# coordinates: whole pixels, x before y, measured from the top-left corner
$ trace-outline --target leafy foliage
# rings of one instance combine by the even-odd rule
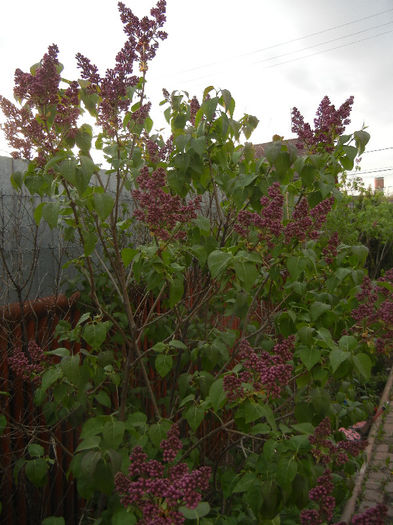
[[[56,360],[43,362],[34,402],[43,409],[49,434],[63,421],[82,430],[70,467],[80,497],[86,501],[85,518],[100,523],[149,523],[284,524],[334,519],[334,510],[348,494],[348,479],[357,470],[356,458],[365,443],[348,446],[337,429],[355,422],[364,411],[347,382],[369,378],[375,358],[374,346],[363,336],[368,314],[385,315],[380,300],[390,302],[393,287],[390,273],[384,281],[382,295],[364,280],[367,251],[362,244],[343,244],[327,230],[325,223],[338,195],[337,177],[365,149],[366,132],[338,137],[348,122],[351,99],[336,113],[325,99],[318,112],[318,131],[309,154],[276,139],[267,149],[265,158],[256,158],[251,144],[244,144],[259,121],[250,115],[235,119],[235,103],[229,91],[207,87],[200,99],[181,92],[164,93],[165,115],[172,133],[169,141],[153,132],[145,90],[147,63],[155,54],[165,18],[165,2],[159,1],[150,18],[137,19],[123,4],[118,4],[128,41],[103,79],[89,60],[78,54],[82,78],[67,96],[54,72],[60,68],[54,47],[30,73],[17,76],[17,97],[28,102],[29,122],[23,126],[19,118],[26,109],[14,110],[4,98],[0,103],[9,120],[4,129],[21,134],[24,140],[11,142],[32,159],[22,180],[31,193],[51,200],[37,209],[35,217],[80,243],[80,256],[71,262],[82,273],[89,309],[74,327],[63,321],[57,327],[57,339],[78,343],[80,350],[54,349]],[[37,445],[31,445],[25,467],[27,478],[38,486],[44,484],[49,463]],[[373,312],[358,311],[367,291],[373,294]],[[96,118],[95,127],[78,123],[85,110]],[[104,166],[93,161],[94,146],[104,154]],[[372,317],[376,332],[393,320],[385,316],[381,322]],[[141,78],[130,76],[138,62]],[[63,116],[78,116],[66,126]],[[43,79],[48,82],[48,90],[40,91]],[[328,140],[321,139],[328,125]],[[29,125],[35,118],[37,132]]]
[[[375,278],[379,277],[383,271],[391,268],[393,264],[393,237],[391,225],[393,218],[393,205],[389,198],[378,192],[374,193],[358,185],[355,194],[351,193],[352,188],[344,188],[335,208],[330,215],[327,224],[328,229],[339,232],[340,240],[345,244],[361,243],[368,248],[367,266],[370,277]],[[341,220],[345,215],[345,221]]]

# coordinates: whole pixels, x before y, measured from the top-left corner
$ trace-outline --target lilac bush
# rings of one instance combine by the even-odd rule
[[[12,180],[44,199],[34,212],[37,222],[43,220],[80,246],[80,255],[71,261],[79,272],[84,313],[76,326],[60,322],[55,337],[79,343],[80,354],[63,348],[56,363],[40,361],[42,381],[35,394],[35,403],[43,408],[50,438],[56,441],[59,425],[67,424],[81,432],[69,469],[81,500],[86,503],[79,517],[108,523],[123,520],[146,525],[199,521],[201,525],[257,524],[268,519],[291,523],[334,522],[350,489],[348,481],[357,469],[366,442],[348,443],[338,430],[365,416],[365,407],[345,383],[369,378],[376,358],[369,340],[387,337],[390,326],[390,273],[378,284],[364,280],[365,247],[341,244],[338,234],[326,231],[326,221],[339,191],[338,176],[365,149],[368,133],[340,136],[349,122],[352,96],[337,111],[326,96],[318,108],[314,131],[294,109],[293,126],[303,144],[303,154],[281,140],[274,140],[263,158],[256,158],[251,144],[245,144],[259,121],[251,115],[235,118],[235,102],[229,90],[206,89],[201,96],[164,91],[165,115],[170,128],[166,137],[153,130],[147,91],[148,66],[164,37],[166,3],[160,0],[147,17],[139,19],[122,2],[118,5],[127,41],[103,76],[89,59],[78,53],[79,82],[62,79],[55,45],[30,72],[16,75],[16,96],[23,104],[20,108],[1,97],[0,104],[7,120],[3,127],[16,155],[31,160],[25,174]],[[106,167],[92,161],[94,147],[103,152]],[[86,110],[96,119],[94,127],[81,121]]]

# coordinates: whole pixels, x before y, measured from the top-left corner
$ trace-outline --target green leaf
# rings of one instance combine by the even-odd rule
[[[171,370],[173,365],[173,360],[172,356],[165,354],[158,354],[155,360],[155,367],[157,371],[161,377],[165,377]]]
[[[330,332],[327,328],[323,327],[319,328],[317,332],[319,340],[323,341],[328,348],[335,349],[336,345],[333,340]]]
[[[137,521],[137,519],[133,513],[129,510],[124,508],[121,508],[114,513],[112,517],[111,524],[112,525],[136,525]]]
[[[99,322],[85,325],[82,332],[82,335],[85,340],[92,348],[96,349],[100,348],[105,341],[109,330],[112,324],[109,320],[104,322]]]
[[[61,357],[69,356],[70,354],[70,350],[66,348],[62,347],[49,351],[46,351],[45,354],[48,355],[53,355]]]
[[[234,262],[233,266],[237,277],[244,287],[245,290],[250,290],[254,284],[259,274],[256,266],[254,263],[246,262]]]
[[[246,423],[250,423],[255,421],[258,419],[260,419],[265,416],[265,407],[260,405],[257,403],[250,401],[245,404],[244,409],[244,413],[245,421]]]
[[[96,435],[88,435],[77,447],[75,451],[75,452],[79,452],[85,450],[89,450],[93,449],[98,448],[101,441],[101,437]]]
[[[48,464],[43,458],[38,458],[36,459],[30,460],[26,462],[25,471],[27,477],[35,487],[43,487],[46,483],[47,480]]]
[[[110,194],[106,193],[95,193],[93,199],[94,203],[94,207],[98,215],[103,222],[110,214],[113,208],[114,204],[114,199]]]
[[[262,405],[253,401],[249,401],[244,404],[243,411],[244,418],[246,423],[250,423],[255,421],[259,419],[265,418],[268,423],[274,432],[277,428],[276,423],[272,409],[267,405]]]
[[[348,268],[346,268],[340,267],[342,268],[338,268],[335,272],[334,275],[340,282],[346,278],[344,277],[346,277],[352,273],[352,269]]]
[[[337,370],[340,365],[349,358],[351,354],[348,352],[342,351],[341,349],[337,348],[330,352],[329,357],[333,373]]]
[[[103,443],[106,448],[118,449],[123,439],[124,434],[125,430],[125,425],[123,421],[115,420],[111,420],[106,423],[102,434],[103,436]]]
[[[202,407],[194,405],[189,408],[184,414],[184,416],[193,431],[195,432],[200,425],[204,418],[205,411]]]
[[[235,107],[235,101],[232,97],[230,91],[226,89],[222,89],[224,90],[221,90],[221,95],[223,103],[224,108],[230,115],[232,118]]]
[[[92,174],[87,171],[83,171],[80,167],[76,170],[75,181],[75,187],[77,188],[79,195],[83,195],[87,189],[90,181],[91,175]]]
[[[92,137],[86,130],[83,130],[79,129],[75,137],[75,142],[79,149],[85,153],[88,153],[91,147]]]
[[[13,173],[12,174],[10,178],[11,183],[14,189],[18,190],[22,188],[24,178],[23,173],[22,173],[18,171]]]
[[[81,465],[82,472],[84,477],[91,478],[94,476],[98,462],[99,462],[102,456],[100,451],[92,450],[87,451],[89,452],[84,453],[82,458]]]
[[[204,88],[202,100],[205,100],[208,94],[213,90],[214,90],[214,86],[212,85],[207,86],[205,89]]]
[[[61,362],[60,365],[64,375],[68,380],[75,384],[78,382],[80,376],[79,371],[80,362],[80,358],[79,354],[74,356],[64,357]]]
[[[157,342],[152,348],[155,352],[160,353],[167,350],[168,347],[169,346],[162,342]]]
[[[180,408],[184,406],[190,402],[195,400],[195,394],[191,393],[193,394],[190,394],[184,398],[182,400],[179,405]]]
[[[292,425],[292,428],[301,433],[309,435],[314,433],[314,428],[315,428],[311,423],[307,422],[302,422],[304,423],[300,423]]]
[[[211,252],[208,258],[208,266],[212,276],[214,278],[218,277],[228,266],[233,257],[232,254],[228,253],[219,250],[215,250]]]
[[[65,521],[63,517],[49,516],[51,517],[48,517],[43,520],[41,525],[65,525]]]
[[[352,336],[351,336],[346,335],[342,336],[338,342],[339,347],[343,350],[348,352],[353,350],[357,348],[358,344],[359,344],[356,338]]]
[[[354,356],[353,357],[354,364],[356,369],[366,380],[370,379],[371,373],[372,363],[370,358],[367,354],[363,353],[359,353]]]
[[[195,519],[193,520],[199,519],[207,515],[210,511],[210,506],[208,502],[200,502],[195,509],[190,509],[187,507],[183,506],[179,507],[179,511],[183,514],[186,519]]]
[[[203,232],[208,233],[210,232],[211,225],[209,219],[206,217],[200,215],[192,221],[193,223],[197,225],[199,229]]]
[[[287,458],[289,457],[284,457],[279,460],[277,467],[276,476],[277,474],[277,480],[278,484],[284,488],[291,484],[295,477],[297,473],[297,464],[293,457]]]
[[[365,152],[365,148],[370,139],[370,134],[367,132],[363,130],[359,130],[354,133],[354,139],[360,155]]]
[[[126,267],[131,263],[135,256],[138,252],[138,250],[128,247],[129,248],[124,248],[121,252],[121,256],[124,266]]]
[[[190,146],[192,150],[196,152],[199,156],[202,156],[205,151],[206,147],[206,140],[204,136],[203,136],[196,138],[192,138],[191,141]]]
[[[61,369],[58,365],[54,367],[50,368],[44,372],[42,379],[41,385],[41,389],[45,391],[60,378],[63,374]]]
[[[169,421],[163,421],[156,423],[150,426],[148,431],[149,437],[154,446],[159,447],[162,440],[166,438],[168,432],[172,425]]]
[[[84,155],[80,155],[81,170],[83,174],[89,177],[98,170],[96,166],[91,158]]]
[[[101,390],[94,396],[97,401],[102,405],[108,408],[110,408],[112,403],[110,398],[108,394],[103,390]]]
[[[84,252],[85,256],[90,256],[93,252],[96,246],[96,244],[98,239],[97,235],[94,232],[86,231],[83,234],[83,243]]]
[[[52,229],[56,227],[58,223],[59,211],[60,207],[59,203],[53,202],[49,202],[44,204],[42,208],[42,215],[50,227]]]
[[[258,479],[256,475],[252,472],[246,472],[238,481],[233,489],[233,492],[236,493],[246,492],[257,480]]]
[[[307,345],[311,345],[313,341],[313,335],[314,331],[312,327],[307,326],[303,326],[298,330],[297,334],[299,339],[303,344]]]
[[[314,348],[302,347],[299,352],[299,356],[304,365],[306,366],[307,370],[311,370],[315,364],[319,363],[321,358],[321,355],[319,350]]]
[[[33,215],[34,220],[37,225],[39,225],[42,217],[42,211],[45,204],[45,202],[41,202],[34,210]]]
[[[245,115],[242,120],[243,126],[243,130],[242,130],[247,140],[249,138],[257,126],[259,122],[259,121],[255,116],[246,114]]]
[[[226,401],[226,395],[223,386],[223,378],[219,378],[211,384],[209,391],[209,398],[211,402],[213,408],[216,412],[225,405]]]
[[[3,434],[5,429],[7,425],[7,421],[6,417],[2,414],[0,414],[0,437]]]
[[[62,162],[58,167],[59,172],[63,176],[66,181],[74,185],[75,185],[76,170],[77,164],[76,159],[72,158],[73,159],[67,159]]]
[[[187,346],[181,341],[176,339],[172,339],[168,344],[170,347],[182,350],[187,350]]]
[[[251,430],[249,431],[251,435],[265,434],[269,434],[271,431],[271,426],[266,423],[257,423],[251,427]]]
[[[86,89],[82,89],[81,92],[81,97],[84,104],[86,108],[90,114],[91,115],[95,117],[97,116],[97,111],[96,107],[99,101],[99,95],[96,93],[89,93]]]
[[[330,409],[330,398],[328,392],[322,388],[317,387],[312,393],[311,399],[313,408],[315,409],[320,416],[324,417],[329,413]],[[297,437],[305,437],[307,440],[306,436],[294,436]]]
[[[311,304],[310,308],[311,320],[316,321],[322,314],[331,309],[331,305],[317,301],[316,301]]]
[[[170,308],[171,308],[177,304],[183,297],[184,291],[184,281],[183,277],[177,277],[170,282],[169,295],[169,304]]]
[[[90,436],[94,436],[102,432],[103,428],[108,416],[98,416],[89,419],[84,423],[82,429],[80,437],[82,439],[86,438]]]
[[[298,256],[290,256],[287,260],[287,268],[289,272],[289,273],[293,280],[296,280],[306,267],[308,261],[304,258],[306,257]]]
[[[28,451],[31,457],[42,457],[44,454],[44,449],[41,445],[37,444],[31,444],[29,445],[28,446]]]
[[[363,245],[359,245],[355,246],[351,246],[351,251],[353,255],[352,258],[354,263],[360,266],[365,264],[366,259],[369,251],[367,247]]]
[[[314,167],[309,165],[305,165],[301,170],[300,175],[302,182],[306,188],[312,187],[315,182],[318,178],[318,170]]]
[[[213,98],[205,100],[202,105],[201,108],[202,111],[205,115],[208,122],[211,122],[214,118],[218,102],[218,98],[217,97],[213,97]]]

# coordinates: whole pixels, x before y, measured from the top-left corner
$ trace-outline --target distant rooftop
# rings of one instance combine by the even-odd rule
[[[274,136],[273,138],[274,140],[270,142],[259,144],[253,144],[254,149],[256,158],[264,157],[265,153],[265,148],[273,143],[278,136]],[[293,138],[291,139],[281,140],[284,144],[291,145],[295,146],[297,149],[299,153],[303,152],[303,148],[298,147],[299,138]]]

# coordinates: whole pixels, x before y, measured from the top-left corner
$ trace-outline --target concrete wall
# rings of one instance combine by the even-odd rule
[[[67,254],[75,256],[78,251],[78,247],[63,243],[56,230],[51,230],[43,220],[37,229],[33,216],[34,207],[41,202],[39,198],[32,198],[26,189],[21,192],[15,191],[10,181],[11,174],[17,171],[24,171],[26,164],[22,161],[0,156],[0,306],[18,300],[17,286],[22,287],[21,293],[23,300],[32,299],[65,291],[70,284],[70,280],[75,277],[75,273],[70,270],[63,270],[62,266],[67,259]]]

